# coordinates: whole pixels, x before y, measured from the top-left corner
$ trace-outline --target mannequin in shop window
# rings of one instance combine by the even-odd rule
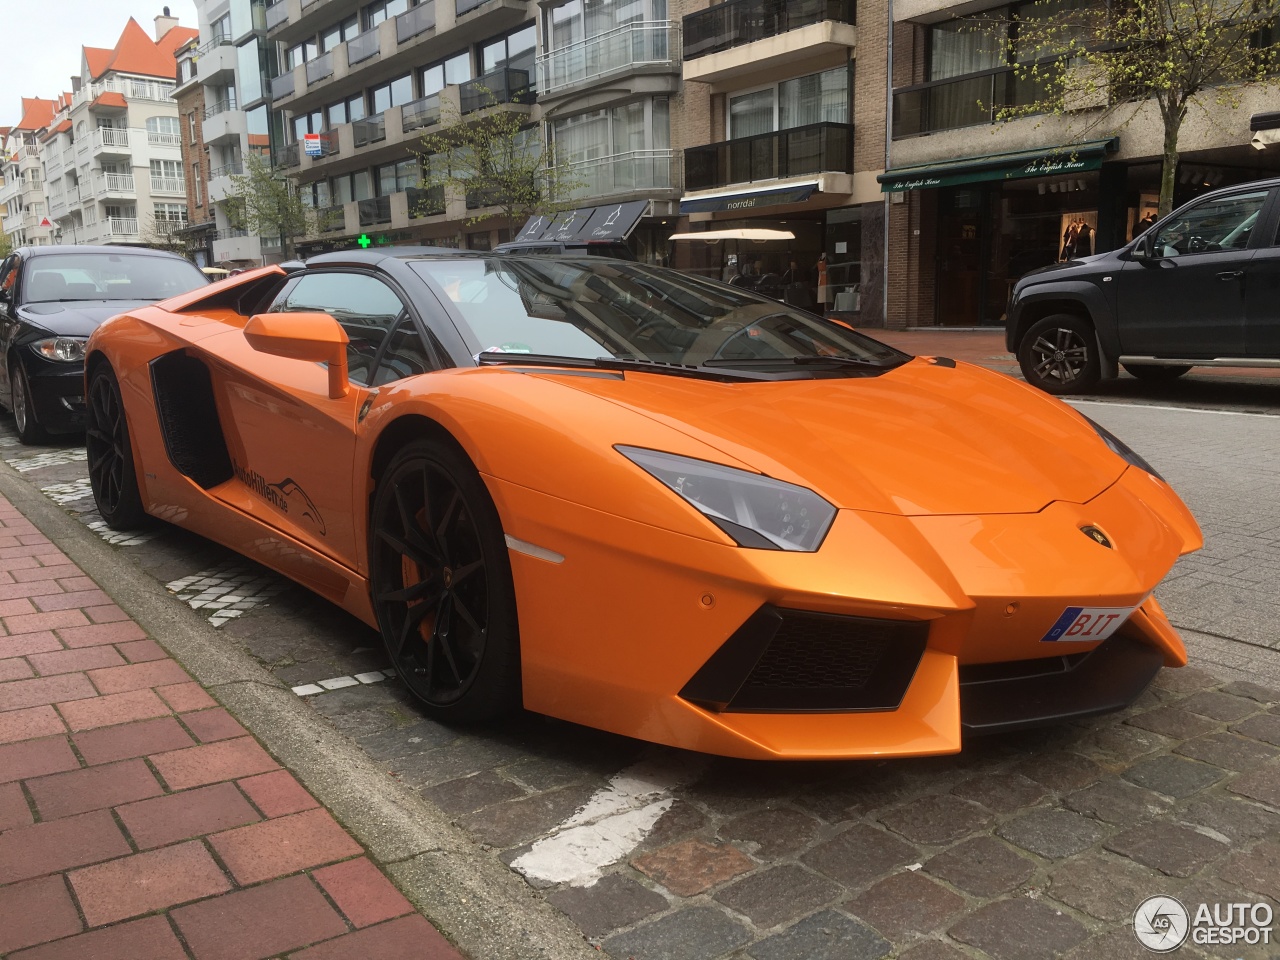
[[[1082,217],[1078,217],[1066,227],[1063,235],[1062,260],[1067,261],[1077,258],[1091,255],[1093,243],[1092,229]]]

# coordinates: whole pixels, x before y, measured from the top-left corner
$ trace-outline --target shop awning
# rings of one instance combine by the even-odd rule
[[[890,169],[877,177],[883,192],[889,193],[950,186],[976,182],[1074,174],[1099,169],[1107,155],[1115,152],[1119,145],[1118,137],[1054,147],[951,160]]]
[[[771,187],[705,196],[681,198],[679,212],[683,214],[728,211],[749,210],[770,205],[798,203],[808,200],[818,186],[817,180],[780,187]]]
[[[565,212],[555,217],[531,216],[515,239],[519,241],[535,240],[578,241],[626,240],[648,208],[648,200],[593,207],[585,207]]]

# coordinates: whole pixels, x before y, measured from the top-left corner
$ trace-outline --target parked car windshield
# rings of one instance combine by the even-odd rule
[[[412,261],[413,268],[452,301],[483,353],[537,354],[580,359],[637,359],[692,366],[787,363],[806,358],[856,361],[888,366],[905,361],[907,356],[844,326],[778,302],[672,270],[604,258],[516,258],[508,257]]]
[[[180,294],[205,285],[208,279],[194,266],[185,260],[120,252],[54,254],[30,258],[27,266],[22,300],[27,303],[89,300],[126,301],[156,301]]]

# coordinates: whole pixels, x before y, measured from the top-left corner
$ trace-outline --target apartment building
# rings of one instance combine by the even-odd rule
[[[4,178],[0,191],[0,211],[3,215],[2,229],[12,246],[52,244],[57,227],[49,215],[49,208],[45,193],[45,176],[41,158],[41,138],[52,124],[59,101],[36,98],[21,98],[22,114],[17,124],[7,129],[0,143],[0,177]]]
[[[1031,84],[1019,81],[999,48],[955,16],[1018,13],[1028,2],[1000,6],[932,0],[896,0],[894,7],[894,63],[891,164],[880,180],[890,199],[890,326],[1000,324],[1013,282],[1029,270],[1056,262],[1069,252],[1079,255],[1113,249],[1131,240],[1138,224],[1158,206],[1163,131],[1153,104],[1144,105],[1128,124],[1099,123],[1097,109],[996,123],[999,108],[1031,103]],[[1209,102],[1210,112],[1192,111],[1182,132],[1174,201],[1176,206],[1209,189],[1278,174],[1280,150],[1251,148],[1250,114],[1274,108],[1274,89],[1246,88],[1234,110]]]
[[[176,49],[174,55],[177,62],[177,84],[171,94],[178,111],[182,175],[184,179],[187,203],[186,223],[174,231],[174,239],[180,241],[180,248],[200,267],[212,266],[215,261],[213,247],[217,231],[217,225],[208,196],[208,185],[211,175],[210,150],[203,140],[203,121],[205,109],[204,85],[193,81],[197,64],[206,48],[197,35]]]
[[[170,94],[174,86],[174,50],[195,35],[193,30],[181,27],[167,12],[155,18],[154,39],[131,17],[112,49],[83,47],[80,69],[72,79],[73,91],[56,102],[56,112],[41,142],[50,217],[57,223],[59,243],[124,244],[156,243],[187,222],[186,189],[181,164],[179,119]]]
[[[225,267],[258,266],[264,259],[279,258],[279,238],[251,236],[244,230],[232,226],[226,210],[233,177],[244,174],[244,157],[252,151],[269,158],[271,117],[269,77],[276,72],[275,47],[266,40],[266,8],[263,0],[197,0],[198,38],[194,44],[177,51],[178,83],[174,91],[183,130],[183,167],[189,179],[189,208],[193,224],[197,219],[205,225],[198,234],[210,263]]]

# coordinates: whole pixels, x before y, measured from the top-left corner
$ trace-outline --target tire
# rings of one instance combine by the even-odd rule
[[[146,518],[137,481],[127,421],[118,381],[111,368],[105,363],[98,366],[89,378],[87,404],[86,453],[92,491],[100,515],[111,529],[120,530],[134,529],[143,524]]]
[[[38,445],[49,441],[49,434],[39,423],[35,412],[28,378],[21,361],[15,360],[10,370],[11,404],[15,425],[19,439],[25,445]]]
[[[1094,329],[1087,320],[1068,314],[1054,314],[1041,319],[1031,326],[1024,335],[1018,347],[1018,361],[1027,382],[1051,394],[1066,395],[1082,393],[1096,385],[1101,376],[1101,365]]]
[[[1123,369],[1137,379],[1150,382],[1170,382],[1183,376],[1192,369],[1192,365],[1148,364],[1124,364]]]
[[[434,717],[444,721],[477,722],[495,719],[520,706],[520,659],[515,594],[506,544],[497,511],[477,471],[465,456],[452,447],[435,441],[414,441],[399,451],[383,474],[375,493],[370,521],[370,579],[373,603],[388,655],[401,678]]]

